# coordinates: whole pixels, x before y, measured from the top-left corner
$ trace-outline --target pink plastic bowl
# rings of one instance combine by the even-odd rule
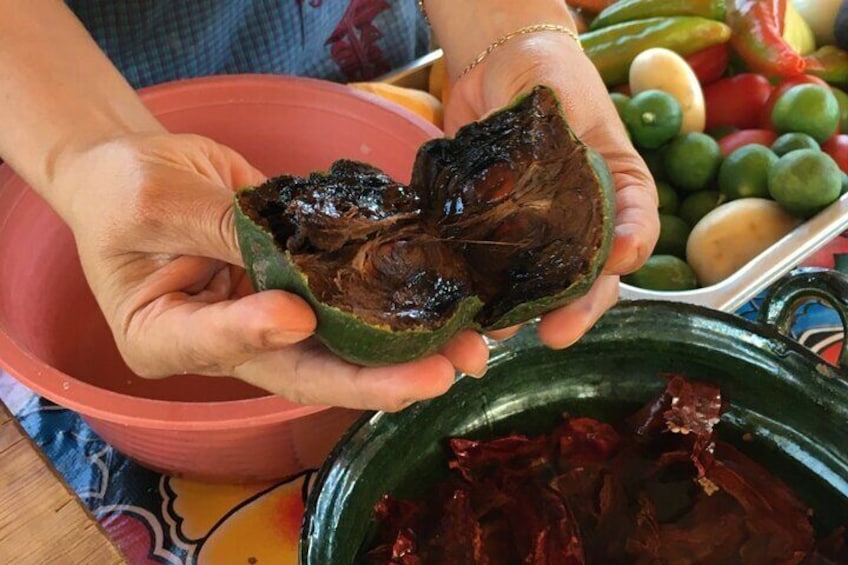
[[[58,404],[78,412],[104,440],[143,465],[172,474],[204,480],[235,482],[276,479],[319,465],[358,411],[297,405],[232,379],[186,375],[155,381],[138,378],[125,366],[84,279],[70,232],[48,206],[5,166],[0,169],[0,363],[25,385]],[[407,182],[418,145],[441,133],[436,127],[399,107],[340,85],[309,79],[250,75],[207,78],[155,86],[141,93],[146,103],[171,131],[204,134],[239,151],[268,175],[283,173],[305,174],[343,157],[371,162],[399,180]]]

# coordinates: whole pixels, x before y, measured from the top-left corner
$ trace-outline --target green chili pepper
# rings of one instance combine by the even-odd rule
[[[619,0],[600,13],[591,23],[591,29],[594,30],[625,22],[655,17],[688,16],[702,17],[719,21],[724,21],[726,10],[726,0]]]
[[[822,47],[805,58],[806,64],[806,73],[816,76],[832,84],[848,85],[848,52],[835,46],[830,45]]]
[[[630,64],[637,55],[648,48],[661,47],[674,51],[684,57],[707,47],[726,42],[730,39],[730,28],[721,22],[699,17],[680,16],[651,18],[618,24],[580,35],[585,53],[594,64],[607,86],[612,86],[627,83]]]

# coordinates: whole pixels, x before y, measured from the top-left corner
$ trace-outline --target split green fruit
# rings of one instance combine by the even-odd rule
[[[278,176],[257,187],[246,188],[236,195],[236,229],[246,268],[256,290],[281,289],[301,295],[314,309],[318,319],[317,336],[334,354],[361,365],[383,365],[409,361],[436,352],[461,329],[493,330],[525,322],[584,295],[598,276],[609,253],[614,227],[614,184],[602,157],[581,143],[567,125],[554,91],[540,85],[507,107],[459,130],[454,139],[442,138],[429,141],[419,148],[409,186],[400,184],[369,164],[340,159],[325,173],[313,173],[308,177]]]

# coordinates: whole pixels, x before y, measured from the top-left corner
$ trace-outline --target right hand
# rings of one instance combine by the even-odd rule
[[[142,377],[157,378],[182,373],[235,377],[296,402],[392,411],[445,392],[454,382],[456,370],[482,375],[489,354],[481,336],[468,330],[458,335],[440,353],[413,362],[377,368],[359,367],[334,356],[312,336],[317,322],[313,311],[300,297],[281,291],[252,292],[242,267],[233,218],[233,190],[263,181],[265,177],[234,151],[199,136],[159,133],[123,137],[81,150],[63,160],[56,173],[55,184],[67,197],[63,215],[74,233],[86,278],[109,324],[121,354],[131,369]]]

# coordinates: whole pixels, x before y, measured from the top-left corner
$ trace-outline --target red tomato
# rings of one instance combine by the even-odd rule
[[[704,88],[704,94],[706,109],[706,129],[708,130],[721,126],[732,126],[744,129],[757,127],[761,109],[771,95],[773,87],[766,77],[752,73],[745,73],[716,81]]]
[[[848,135],[840,134],[832,137],[825,142],[822,146],[822,150],[833,158],[837,164],[844,173],[848,174]]]
[[[752,144],[760,144],[769,147],[778,137],[774,131],[762,129],[747,129],[731,133],[721,138],[718,142],[720,149],[725,157],[729,155],[736,149],[745,145]]]
[[[617,92],[625,95],[632,98],[632,92],[630,88],[629,84],[625,83],[624,84],[618,85],[611,88],[611,92]]]
[[[688,56],[685,59],[692,68],[702,85],[707,85],[716,81],[722,77],[727,69],[729,62],[729,48],[727,43],[722,43],[701,50]]]
[[[615,0],[566,0],[566,4],[571,8],[587,10],[592,13],[598,13],[613,4]]]
[[[759,117],[759,127],[767,129],[773,129],[773,125],[771,119],[771,114],[777,100],[787,91],[794,86],[807,83],[828,86],[825,81],[817,77],[810,75],[797,75],[797,76],[785,79],[775,88],[762,108]]]

